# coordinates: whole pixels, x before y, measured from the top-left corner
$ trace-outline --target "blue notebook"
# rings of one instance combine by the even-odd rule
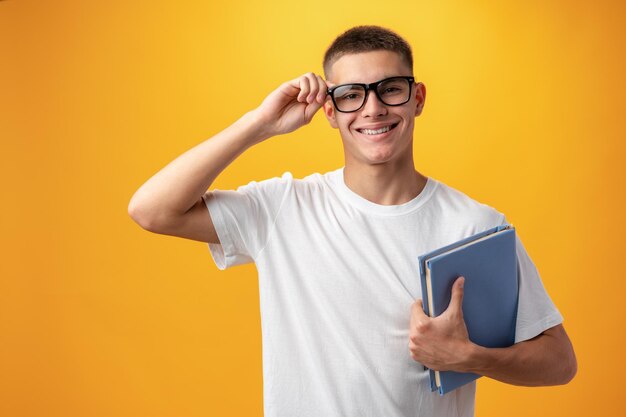
[[[476,234],[418,257],[424,310],[428,316],[436,317],[445,311],[450,302],[452,285],[459,276],[465,276],[463,304],[462,308],[470,340],[479,345],[486,347],[507,347],[514,344],[517,311],[518,285],[515,228],[511,225],[501,225]],[[479,374],[451,371],[430,371],[431,391],[438,391],[442,395],[479,378]]]

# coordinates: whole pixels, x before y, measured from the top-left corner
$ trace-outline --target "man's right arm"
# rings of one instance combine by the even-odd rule
[[[259,107],[245,114],[233,124],[213,137],[188,150],[159,171],[138,189],[132,197],[128,207],[129,216],[143,228],[155,233],[171,235],[211,243],[220,243],[211,218],[202,197],[218,175],[242,153],[250,147],[271,137],[293,131],[310,122],[314,114],[319,110],[326,99],[326,84],[321,77],[312,73],[308,73],[300,77],[284,83],[267,97]]]

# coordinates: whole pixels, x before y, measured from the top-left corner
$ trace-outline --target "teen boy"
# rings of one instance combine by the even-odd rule
[[[324,56],[325,79],[311,72],[287,82],[268,95],[261,105],[209,140],[184,153],[151,178],[133,196],[128,211],[134,220],[149,231],[206,242],[219,270],[253,261],[258,269],[262,325],[265,416],[338,417],[473,416],[476,383],[469,384],[442,397],[430,391],[426,366],[436,370],[472,371],[510,384],[534,386],[567,383],[576,373],[576,359],[560,315],[544,289],[536,269],[519,239],[517,243],[520,289],[515,346],[502,349],[486,349],[469,342],[462,315],[463,277],[455,283],[451,305],[444,315],[433,319],[424,315],[418,277],[418,255],[507,221],[503,214],[414,169],[413,152],[413,123],[424,107],[426,87],[413,79],[411,47],[395,33],[381,27],[365,26],[349,29],[335,40]],[[246,149],[274,136],[290,132],[310,122],[315,113],[322,108],[331,126],[340,131],[345,153],[345,167],[323,174],[315,173],[297,180],[290,173],[230,190],[207,190],[217,176]]]

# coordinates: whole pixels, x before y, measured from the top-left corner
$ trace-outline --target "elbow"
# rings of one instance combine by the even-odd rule
[[[573,348],[568,356],[567,365],[565,370],[564,375],[563,385],[569,383],[576,376],[577,372],[577,360],[573,350]]]
[[[573,380],[577,373],[577,360],[573,349],[570,344],[570,348],[564,356],[563,361],[563,366],[560,379],[557,383],[557,385],[563,385],[567,384]]]
[[[554,365],[551,385],[564,385],[569,383],[576,376],[578,367],[576,357],[573,346],[562,325],[560,325],[545,332],[549,336],[552,343],[549,350],[553,352],[551,361]]]
[[[131,200],[129,203],[127,210],[128,210],[128,214],[132,220],[145,230],[150,231],[154,231],[154,223],[148,215],[146,215],[145,211],[139,206]]]

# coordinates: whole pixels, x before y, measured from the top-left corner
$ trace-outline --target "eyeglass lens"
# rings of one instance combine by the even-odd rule
[[[384,104],[391,105],[398,105],[406,103],[410,97],[410,82],[404,78],[393,78],[380,83],[377,88],[378,96]],[[357,110],[363,105],[366,98],[366,93],[365,89],[362,85],[352,84],[337,87],[333,92],[334,99],[338,110],[347,112]]]

